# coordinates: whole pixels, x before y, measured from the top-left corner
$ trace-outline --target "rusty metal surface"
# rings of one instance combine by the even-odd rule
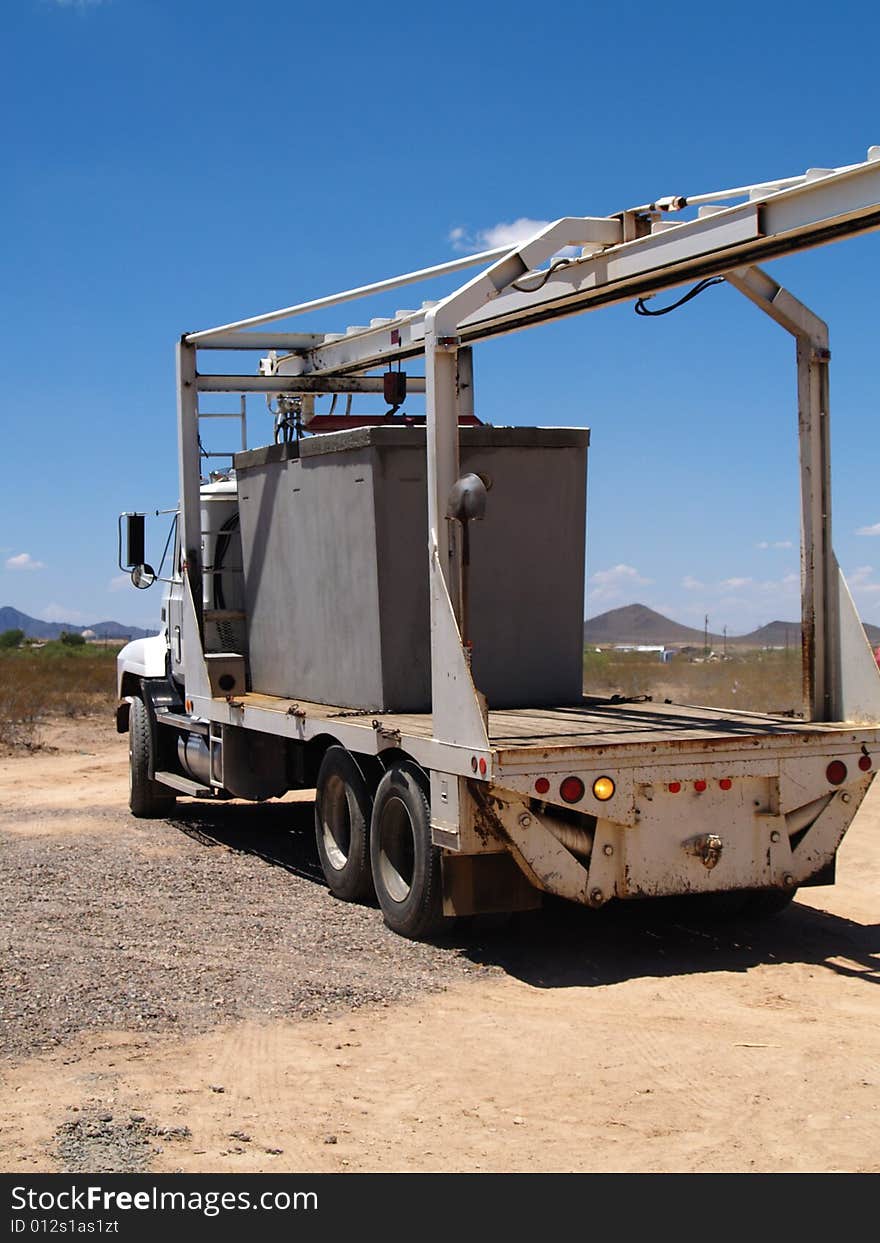
[[[880,726],[854,728],[845,724],[799,721],[792,718],[659,703],[616,703],[587,699],[581,707],[515,711],[489,714],[490,738],[499,771],[519,771],[575,762],[579,757],[599,759],[613,755],[615,763],[646,762],[679,755],[715,757],[720,751],[739,758],[760,753],[824,750],[831,754],[840,747],[880,744]]]

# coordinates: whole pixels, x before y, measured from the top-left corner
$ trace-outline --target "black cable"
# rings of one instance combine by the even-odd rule
[[[669,306],[656,310],[648,309],[645,298],[639,298],[635,304],[634,310],[637,315],[648,317],[653,317],[665,315],[679,308],[711,286],[719,284],[724,282],[725,277],[715,277],[702,280],[678,300]]]
[[[166,558],[171,544],[172,538],[175,533],[179,515],[175,514],[172,521],[163,551],[156,577],[161,580]]]
[[[561,267],[568,266],[573,260],[562,258],[553,263],[543,274],[541,278],[537,284],[526,286],[519,281],[512,282],[512,287],[517,290],[523,292],[535,292],[541,289],[547,282],[552,274]]]

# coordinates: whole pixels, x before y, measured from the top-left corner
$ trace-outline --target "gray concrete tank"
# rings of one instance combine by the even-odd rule
[[[424,427],[374,426],[304,438],[298,444],[269,446],[236,455],[252,691],[373,711],[430,711],[430,670],[426,458]],[[484,521],[471,523],[470,621],[474,680],[492,707],[574,703],[581,698],[582,676],[587,429],[498,427],[461,428],[461,471],[484,474],[491,482]]]

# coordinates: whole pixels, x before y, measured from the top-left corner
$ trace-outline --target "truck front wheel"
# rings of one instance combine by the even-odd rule
[[[175,806],[176,796],[165,787],[153,780],[150,775],[154,768],[153,744],[151,726],[146,705],[142,699],[134,698],[131,702],[129,722],[129,806],[132,814],[139,818],[160,818],[169,815]]]
[[[318,773],[315,810],[316,844],[325,880],[334,896],[347,901],[361,901],[372,897],[372,882],[369,852],[369,830],[372,802],[366,781],[354,757],[343,746],[333,745],[326,751]]]
[[[370,841],[372,871],[376,894],[387,925],[395,932],[411,939],[424,939],[436,932],[442,923],[442,904],[440,850],[432,844],[427,779],[422,769],[413,762],[402,760],[389,769],[379,784],[374,801]]]

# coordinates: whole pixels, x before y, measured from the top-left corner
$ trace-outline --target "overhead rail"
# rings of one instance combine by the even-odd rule
[[[833,169],[809,169],[802,175],[691,196],[667,196],[613,216],[594,219],[605,227],[605,238],[582,247],[582,254],[552,262],[549,268],[527,266],[522,275],[458,325],[462,345],[626,299],[641,298],[690,281],[763,262],[880,226],[880,146],[871,146],[866,161]],[[335,333],[322,334],[244,331],[267,323],[348,302],[509,256],[526,254],[540,234],[516,246],[497,248],[186,336],[186,343],[208,349],[254,349],[289,352],[266,367],[269,374],[328,375],[367,370],[422,353],[424,349],[424,325],[435,301]],[[697,207],[696,218],[676,221],[669,216],[687,207]],[[728,206],[715,206],[728,199],[746,197],[748,201]]]

